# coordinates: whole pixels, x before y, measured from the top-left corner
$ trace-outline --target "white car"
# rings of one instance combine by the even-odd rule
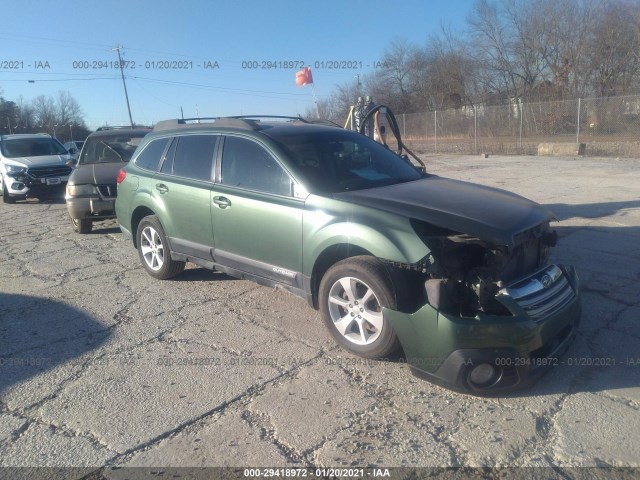
[[[59,194],[61,197],[72,169],[67,163],[72,157],[59,141],[46,134],[18,134],[0,136],[0,188],[5,203],[13,203],[17,200],[32,197],[44,198]]]

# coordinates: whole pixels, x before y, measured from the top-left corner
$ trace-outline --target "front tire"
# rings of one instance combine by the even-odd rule
[[[71,218],[71,220],[74,230],[75,231],[80,234],[89,234],[92,230],[92,221],[89,219],[77,219]]]
[[[382,307],[397,309],[396,298],[390,276],[381,263],[373,257],[359,256],[346,259],[335,264],[326,272],[321,281],[319,291],[320,310],[325,324],[336,341],[348,351],[365,358],[380,358],[388,356],[398,349],[399,343],[394,331],[382,314]]]
[[[137,244],[139,256],[142,264],[148,273],[152,276],[159,279],[170,279],[181,273],[185,267],[185,262],[175,261],[171,259],[170,253],[167,240],[161,225],[155,214],[142,218],[137,229]]]

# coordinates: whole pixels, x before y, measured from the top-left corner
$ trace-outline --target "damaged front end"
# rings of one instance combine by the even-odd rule
[[[558,363],[558,358],[571,342],[580,318],[580,307],[577,275],[572,268],[548,264],[550,249],[557,243],[557,236],[547,221],[513,235],[508,245],[497,245],[473,236],[434,226],[422,221],[412,220],[413,229],[430,251],[420,262],[411,265],[393,264],[395,268],[405,272],[411,299],[403,312],[387,310],[383,311],[397,333],[413,372],[417,375],[456,390],[478,394],[495,394],[527,386],[547,368]]]

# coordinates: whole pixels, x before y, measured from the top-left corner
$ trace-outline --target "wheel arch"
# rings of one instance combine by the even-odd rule
[[[135,208],[132,214],[131,221],[131,231],[134,247],[137,248],[137,231],[140,221],[145,217],[151,215],[155,215],[155,212],[150,208],[146,206],[142,205]]]
[[[311,277],[311,290],[313,307],[319,310],[318,296],[320,283],[327,270],[336,263],[345,259],[358,256],[370,256],[376,258],[373,254],[364,248],[356,245],[344,243],[331,245],[321,252],[314,264]]]

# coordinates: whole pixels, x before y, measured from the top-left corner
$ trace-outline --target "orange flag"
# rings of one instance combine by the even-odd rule
[[[304,86],[308,84],[312,84],[313,80],[311,71],[310,67],[305,67],[296,73],[296,86]]]

